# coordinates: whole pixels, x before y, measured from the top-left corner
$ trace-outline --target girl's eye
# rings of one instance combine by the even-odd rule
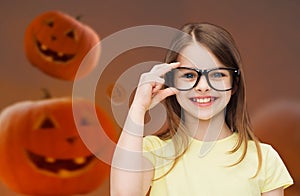
[[[214,73],[214,75],[212,76],[217,77],[223,77],[225,75],[221,73]]]
[[[192,75],[194,74],[188,73],[183,76],[186,78],[194,78],[196,76]]]
[[[188,73],[184,73],[182,76],[183,78],[192,79],[197,77],[197,74],[196,74],[192,72],[186,72]]]
[[[223,73],[221,72],[212,72],[214,73],[210,74],[210,77],[215,78],[221,78],[227,76]]]

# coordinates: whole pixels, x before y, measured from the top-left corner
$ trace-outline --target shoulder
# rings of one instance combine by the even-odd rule
[[[172,158],[171,160],[170,158],[175,156],[175,152],[173,143],[171,139],[167,140],[163,140],[156,136],[150,135],[152,136],[147,136],[143,138],[143,156],[149,160],[150,160],[154,167],[157,169],[167,165],[172,162]],[[155,172],[155,177],[157,174],[157,172]]]
[[[148,135],[143,138],[143,142],[157,142],[161,143],[165,141],[163,140],[161,140],[158,136],[154,135]]]
[[[163,147],[169,143],[170,143],[171,140],[163,140],[158,137],[159,136],[152,135],[148,135],[143,138],[143,148],[148,151],[151,151],[156,150],[162,147]]]
[[[269,144],[265,143],[261,143],[261,141],[259,144],[263,155],[267,155],[271,154],[275,155],[273,154],[278,154],[276,150]]]
[[[273,155],[274,156],[278,156],[278,152],[274,149],[272,145],[266,143],[258,142],[260,150],[261,150],[262,155],[263,159],[264,157],[266,158]],[[249,140],[251,141],[248,141],[248,146],[250,151],[254,151],[257,152],[256,145],[254,141],[253,140]]]
[[[261,151],[262,161],[263,165],[267,165],[265,164],[272,166],[272,165],[275,167],[279,165],[284,165],[283,161],[280,155],[275,149],[272,145],[265,143],[259,142],[259,146]],[[249,141],[248,144],[248,153],[251,152],[254,154],[258,154],[256,153],[258,152],[254,141]],[[277,163],[276,164],[276,165],[273,164]]]
[[[261,142],[259,143],[262,155],[263,160],[268,161],[270,162],[275,160],[276,159],[280,160],[281,161],[282,161],[280,156],[278,152],[274,149],[272,145],[265,143],[261,143]]]
[[[269,144],[264,143],[260,143],[261,152],[262,156],[262,161],[261,174],[263,175],[264,181],[262,188],[262,192],[265,192],[273,190],[280,187],[286,188],[291,185],[293,184],[293,180],[283,160],[278,152]]]

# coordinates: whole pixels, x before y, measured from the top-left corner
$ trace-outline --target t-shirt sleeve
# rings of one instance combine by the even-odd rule
[[[160,137],[154,136],[145,136],[143,140],[143,156],[149,160],[153,165],[154,169],[154,179],[158,178],[162,176],[172,167],[174,158],[174,147],[171,141],[164,141],[159,138]]]
[[[145,138],[144,136],[143,143],[143,156],[149,160],[153,165],[154,167],[156,164],[155,157],[153,153],[153,151],[158,147],[155,144],[155,140],[156,140],[155,136],[146,136]]]
[[[286,188],[291,185],[293,184],[293,180],[286,167],[283,161],[277,152],[270,146],[268,146],[268,150],[266,154],[266,156],[263,161],[265,161],[265,165],[263,165],[265,170],[265,180],[262,188],[262,192],[267,192],[281,187]]]

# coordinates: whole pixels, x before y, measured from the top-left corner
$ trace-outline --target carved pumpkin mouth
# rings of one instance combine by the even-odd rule
[[[38,49],[45,59],[50,62],[66,63],[67,62],[74,58],[75,55],[73,54],[65,54],[61,52],[57,52],[48,48],[48,47],[40,42],[41,41],[36,40],[36,44]]]
[[[91,164],[95,158],[94,154],[89,156],[83,157],[79,157],[71,159],[58,159],[47,157],[40,155],[34,153],[30,151],[27,151],[27,154],[31,162],[38,168],[44,171],[52,173],[60,176],[61,177],[69,177],[75,172],[81,170],[85,168]]]

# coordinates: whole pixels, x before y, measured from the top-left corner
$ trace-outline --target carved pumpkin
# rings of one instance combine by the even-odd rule
[[[111,158],[113,151],[107,145],[111,140],[116,141],[115,125],[101,108],[96,106],[97,118],[90,114],[95,105],[83,99],[79,99],[73,100],[73,109],[71,98],[52,98],[52,99],[37,101],[26,101],[14,104],[4,109],[0,115],[0,178],[5,185],[12,190],[19,193],[33,195],[66,195],[87,193],[94,190],[101,185],[102,182],[109,177],[110,166],[97,158],[82,140],[77,130],[83,131],[85,137],[89,137],[94,143],[90,146],[106,154]],[[98,121],[105,131],[102,138],[96,136],[99,132],[104,130],[99,130]],[[76,115],[73,115],[72,111],[76,111]],[[78,123],[76,127],[74,117]]]
[[[32,65],[47,74],[54,77],[65,80],[74,80],[75,78],[80,78],[86,75],[95,67],[98,60],[100,51],[99,47],[95,47],[100,39],[97,33],[91,28],[65,13],[58,11],[49,11],[35,18],[28,26],[25,33],[24,43],[26,56]],[[80,65],[82,66],[79,73],[76,73]],[[83,60],[86,62],[81,65],[81,64]]]

